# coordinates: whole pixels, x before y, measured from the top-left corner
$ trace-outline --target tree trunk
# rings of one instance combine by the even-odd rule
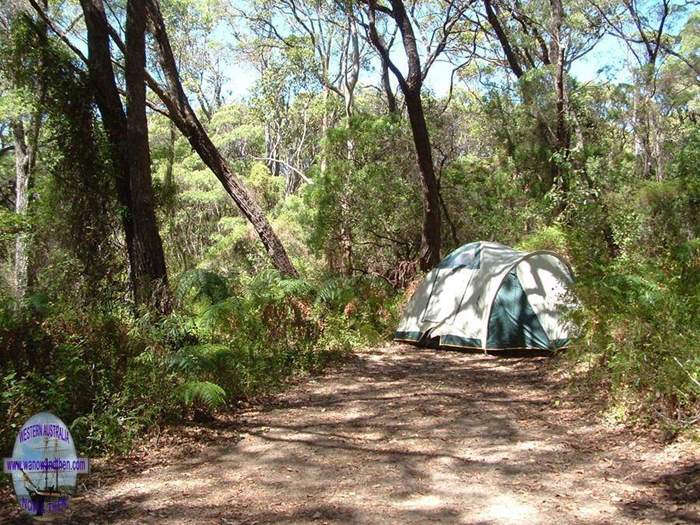
[[[131,288],[135,301],[139,302],[144,290],[151,285],[142,285],[144,279],[151,280],[142,274],[142,269],[150,266],[156,268],[160,265],[157,260],[162,254],[162,244],[160,249],[161,255],[155,254],[156,261],[152,263],[139,262],[136,258],[144,256],[137,248],[137,242],[148,243],[148,235],[140,235],[141,241],[137,241],[136,234],[135,217],[139,216],[141,221],[148,223],[148,217],[153,211],[134,210],[134,206],[141,206],[142,197],[132,199],[131,172],[129,163],[127,117],[122,105],[112,66],[109,41],[109,28],[102,0],[80,0],[87,28],[88,46],[88,69],[96,100],[102,119],[110,148],[110,156],[115,174],[117,197],[121,207],[121,216],[127,250]],[[137,181],[135,187],[138,191],[141,187],[142,181]],[[150,257],[152,253],[148,252],[144,254]]]
[[[440,231],[440,213],[439,190],[434,170],[431,147],[421,99],[420,93],[410,90],[404,93],[416,151],[416,156],[420,174],[422,194],[423,214],[422,237],[420,260],[420,268],[425,271],[433,268],[439,262],[441,242]]]
[[[569,159],[570,141],[570,135],[567,120],[567,98],[566,87],[565,54],[566,47],[562,41],[563,33],[564,12],[561,0],[550,0],[551,16],[551,26],[552,36],[551,49],[549,54],[555,70],[554,81],[556,121],[555,134],[555,149],[557,156],[554,162],[554,170],[556,181],[562,194],[562,203],[558,208],[557,213],[563,212],[567,204],[569,183],[567,179],[568,175],[561,163]]]
[[[496,13],[493,8],[492,0],[483,0],[488,20],[496,35],[503,50],[509,65],[515,76],[519,79],[524,75],[524,71],[516,54],[513,49]]]
[[[107,21],[102,0],[80,0],[87,29],[88,61],[88,70],[98,108],[100,112],[107,137],[111,162],[114,171],[117,196],[121,208],[121,217],[128,257],[130,281],[133,295],[135,289],[134,236],[133,218],[131,212],[131,195],[128,164],[126,155],[127,141],[126,116],[123,109],[112,68]]]
[[[170,120],[168,124],[169,131],[169,135],[166,162],[166,169],[164,177],[163,187],[165,195],[165,207],[166,215],[171,222],[174,219],[176,202],[176,185],[174,175],[175,155],[175,151],[177,136],[177,129],[174,123]]]
[[[146,68],[145,35],[146,12],[144,3],[139,0],[129,0],[127,4],[126,34],[125,78],[127,97],[127,161],[129,172],[131,206],[134,228],[134,274],[139,277],[135,280],[134,296],[137,303],[150,305],[162,312],[168,312],[170,308],[167,274],[164,253],[156,219],[150,164],[150,155],[146,109],[145,66]]]
[[[350,134],[354,100],[354,91],[359,78],[360,62],[359,44],[356,24],[352,8],[348,6],[345,11],[348,18],[347,36],[345,50],[345,70],[343,86],[343,91],[346,126],[348,133],[346,143],[346,159],[348,163],[348,172],[343,174],[343,190],[340,196],[341,218],[341,229],[340,233],[343,257],[343,272],[347,277],[353,274],[353,242],[352,229],[350,223],[349,181],[352,177],[352,171],[354,167],[355,146]]]
[[[567,150],[569,145],[568,130],[566,119],[566,104],[565,67],[565,51],[566,47],[562,41],[562,30],[564,15],[563,7],[560,0],[550,0],[552,15],[552,49],[550,54],[555,70],[556,117],[556,136],[558,149],[562,152]]]
[[[663,135],[663,129],[659,117],[659,108],[652,102],[649,108],[649,123],[651,130],[650,142],[655,164],[655,176],[657,181],[662,181],[665,177],[665,164],[663,144],[664,140]]]
[[[46,80],[40,76],[34,80],[34,88],[38,96],[38,105],[30,115],[27,130],[21,117],[11,121],[10,125],[13,132],[14,142],[16,182],[15,187],[15,213],[24,217],[28,212],[32,178],[38,157],[39,141],[42,119],[42,109],[46,95]],[[30,285],[30,271],[27,234],[19,233],[15,239],[15,251],[13,273],[13,282],[17,299],[24,298]],[[41,19],[38,24],[41,44],[47,45],[48,28]],[[47,59],[42,50],[40,57],[40,65],[41,69]],[[43,9],[47,9],[47,0],[42,0]]]
[[[168,85],[167,92],[157,86],[151,85],[168,109],[171,118],[204,162],[212,171],[222,184],[242,213],[254,227],[274,264],[281,273],[288,276],[297,276],[298,274],[282,244],[272,228],[260,206],[252,199],[246,189],[234,174],[221,154],[212,142],[189,103],[183,89],[163,20],[156,0],[146,0],[148,12],[153,24],[153,34],[158,44],[161,66]]]
[[[323,107],[321,127],[321,137],[325,140],[330,124],[330,119],[328,107],[330,95],[330,89],[324,85],[323,88]],[[322,146],[320,154],[320,173],[322,177],[325,175],[327,168],[327,155],[325,146]]]
[[[401,32],[403,46],[408,66],[408,75],[404,77],[391,59],[389,51],[377,33],[375,20],[377,7],[376,0],[369,0],[369,35],[372,43],[379,53],[382,61],[395,75],[403,93],[411,126],[421,182],[423,211],[421,250],[419,261],[420,268],[425,271],[432,269],[440,261],[441,230],[439,188],[434,170],[430,140],[422,104],[421,93],[423,76],[417,44],[410,17],[402,0],[391,0],[391,16]]]
[[[382,84],[385,94],[387,101],[387,110],[390,115],[395,115],[398,111],[398,107],[396,102],[396,98],[393,91],[390,83],[389,74],[389,69],[387,65],[384,61],[381,61],[381,76]]]
[[[15,192],[15,212],[21,216],[25,216],[28,208],[28,200],[30,172],[30,163],[31,157],[25,137],[24,126],[20,119],[11,123],[14,137],[14,146],[16,181]],[[13,279],[16,296],[21,299],[26,295],[28,280],[28,265],[27,242],[26,234],[18,233],[15,240],[15,256],[13,272]]]

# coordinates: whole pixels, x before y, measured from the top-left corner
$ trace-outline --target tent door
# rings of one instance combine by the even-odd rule
[[[495,299],[492,307],[488,324],[487,343],[486,347],[492,349],[540,348],[546,350],[549,346],[549,340],[537,316],[530,305],[528,298],[518,278],[517,272],[513,270],[505,277]]]

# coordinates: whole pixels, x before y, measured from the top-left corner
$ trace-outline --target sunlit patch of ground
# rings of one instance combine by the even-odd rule
[[[633,436],[625,429],[605,424],[584,401],[572,398],[548,370],[545,358],[509,359],[392,345],[363,353],[336,371],[292,388],[268,407],[247,409],[213,425],[192,430],[198,439],[174,439],[154,445],[159,459],[141,470],[123,469],[100,485],[94,483],[110,469],[94,473],[88,490],[71,508],[72,523],[208,523],[212,524],[317,523],[407,524],[414,523],[536,524],[700,523],[700,454],[692,442],[665,447],[646,436]]]

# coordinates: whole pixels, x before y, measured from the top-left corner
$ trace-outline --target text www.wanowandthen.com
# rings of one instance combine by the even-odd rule
[[[88,458],[76,458],[70,459],[58,458],[48,459],[50,458],[40,459],[18,459],[6,458],[4,462],[4,472],[8,473],[17,472],[39,472],[52,471],[82,473],[87,473],[89,469]]]

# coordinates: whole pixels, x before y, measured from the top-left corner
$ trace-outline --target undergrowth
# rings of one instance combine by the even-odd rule
[[[576,276],[575,291],[581,306],[573,315],[581,334],[563,361],[563,366],[582,370],[575,384],[584,384],[604,394],[608,402],[608,414],[615,420],[631,424],[658,425],[672,438],[682,431],[697,428],[700,421],[700,246],[700,186],[696,172],[700,156],[700,134],[695,132],[680,152],[667,179],[624,185],[601,196],[582,191],[577,205],[569,209],[560,223],[538,232],[522,244],[527,249],[553,249],[566,255],[571,262]]]
[[[68,424],[82,453],[127,452],[138,435],[157,424],[176,422],[190,418],[206,418],[233,405],[236,401],[279,390],[295,375],[320,372],[327,364],[343,359],[351,350],[386,338],[396,322],[395,294],[383,282],[365,278],[333,278],[320,285],[303,279],[283,279],[275,270],[240,276],[234,280],[208,271],[192,270],[178,277],[175,290],[177,308],[166,318],[138,315],[107,306],[75,306],[67,299],[30,298],[21,305],[5,297],[0,309],[0,341],[2,369],[0,380],[0,444],[9,451],[17,431],[27,418],[39,410],[51,410]]]

